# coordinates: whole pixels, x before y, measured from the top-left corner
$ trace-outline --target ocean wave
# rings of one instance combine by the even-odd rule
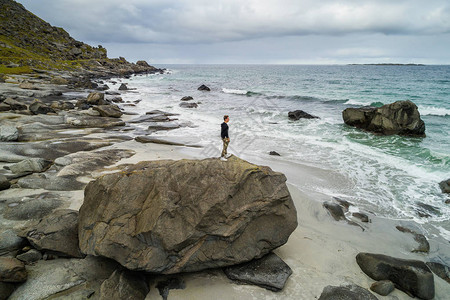
[[[349,105],[354,105],[367,106],[371,104],[369,103],[357,100],[351,99],[347,100],[344,104]]]
[[[222,88],[222,92],[227,93],[225,94],[230,94],[247,95],[248,93],[252,93],[249,91],[236,89],[232,89]]]
[[[419,105],[418,108],[421,115],[426,115],[445,116],[450,116],[450,109],[442,108],[443,107],[425,106]]]

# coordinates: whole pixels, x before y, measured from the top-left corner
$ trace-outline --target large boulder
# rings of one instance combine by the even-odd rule
[[[348,108],[344,110],[342,114],[345,124],[379,134],[390,135],[396,134],[401,135],[424,137],[425,135],[425,124],[421,118],[417,107],[412,101],[398,101],[393,103],[384,105],[378,108],[374,107]]]
[[[407,293],[418,297],[422,299],[433,299],[435,294],[434,281],[433,275],[425,263],[421,261],[400,259],[380,254],[364,253],[360,253],[356,256],[356,260],[363,272],[373,279],[378,281],[383,280],[390,280],[400,289]]]
[[[74,210],[65,209],[63,210],[59,210],[52,214],[45,217],[39,222],[35,228],[27,230],[25,236],[34,247],[39,250],[49,250],[55,252],[63,256],[79,258],[83,257],[78,244],[78,212]]]
[[[319,118],[319,117],[312,115],[301,110],[296,110],[288,113],[288,116],[290,120],[294,120],[294,121],[298,120],[302,118],[309,119],[315,119]]]
[[[121,172],[105,175],[89,183],[85,189],[85,200],[80,210],[79,223],[80,248],[84,254],[110,257],[129,269],[168,274],[194,271],[237,264],[261,257],[287,242],[289,236],[297,226],[297,213],[285,182],[285,176],[266,167],[254,165],[233,156],[226,163],[217,159],[143,162],[128,167]]]

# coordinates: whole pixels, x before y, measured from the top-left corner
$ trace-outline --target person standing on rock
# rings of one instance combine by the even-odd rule
[[[224,116],[224,121],[221,125],[221,136],[223,143],[223,148],[220,159],[223,161],[227,161],[227,157],[228,159],[231,155],[232,154],[227,154],[227,148],[230,141],[229,135],[228,132],[229,127],[227,123],[229,122],[229,116],[227,115]]]

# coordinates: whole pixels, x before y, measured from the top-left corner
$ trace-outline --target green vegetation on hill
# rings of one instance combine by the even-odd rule
[[[140,65],[138,69],[135,64],[130,64],[124,59],[107,59],[107,50],[101,46],[93,47],[72,38],[64,29],[53,26],[28,11],[20,4],[12,0],[0,0],[0,74],[12,74],[29,73],[32,69],[59,70],[80,70],[97,71],[102,67],[108,69],[122,68],[129,72],[130,68],[134,71],[146,71],[143,69],[151,67]]]

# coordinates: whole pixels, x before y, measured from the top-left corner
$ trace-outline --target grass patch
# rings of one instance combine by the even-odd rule
[[[28,66],[24,66],[20,67],[9,68],[4,65],[0,65],[0,74],[8,74],[13,75],[24,74],[33,73],[32,69]]]

